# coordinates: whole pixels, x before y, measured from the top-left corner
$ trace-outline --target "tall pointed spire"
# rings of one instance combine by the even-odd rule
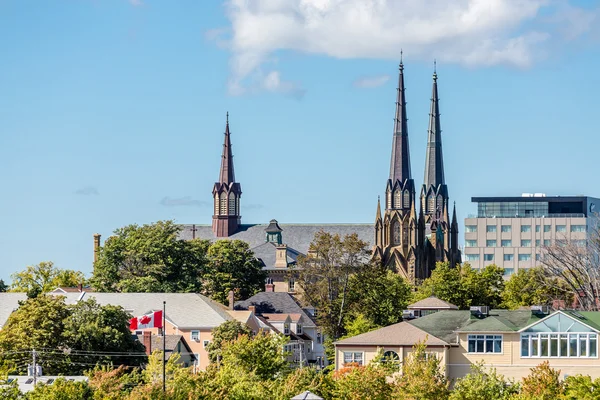
[[[222,183],[230,184],[235,181],[233,158],[229,127],[228,116],[228,111],[226,117],[226,124],[225,133],[222,156],[221,165],[220,171],[219,182]]]
[[[380,203],[380,197],[378,196],[377,208],[376,213],[376,221],[382,220],[381,208]]]
[[[433,87],[432,90],[431,104],[429,117],[428,139],[426,156],[426,160],[424,181],[424,185],[427,189],[432,185],[437,188],[440,185],[445,185],[442,147],[438,92],[437,83],[437,73],[434,61]]]
[[[408,128],[405,93],[404,76],[404,69],[401,51],[401,58],[399,66],[399,76],[397,89],[397,93],[392,150],[390,169],[390,179],[393,185],[398,180],[402,182],[407,179],[411,179],[410,158],[408,135]]]

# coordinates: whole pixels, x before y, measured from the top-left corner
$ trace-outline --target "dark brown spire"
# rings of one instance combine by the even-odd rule
[[[376,214],[376,221],[381,221],[382,219],[381,209],[380,204],[380,199],[378,195],[377,209]]]
[[[399,77],[397,91],[397,95],[394,125],[394,129],[391,160],[390,171],[390,179],[393,185],[398,180],[401,182],[411,178],[410,159],[408,135],[408,128],[406,106],[403,66],[402,57],[399,66]]]
[[[223,183],[230,184],[235,181],[233,158],[229,127],[228,118],[228,111],[226,117],[226,126],[224,135],[225,135],[222,155],[221,166],[220,170],[219,183]]]
[[[442,147],[438,92],[437,83],[437,73],[434,65],[433,84],[429,119],[428,138],[424,182],[424,186],[428,188],[433,185],[436,189],[440,185],[445,185]]]

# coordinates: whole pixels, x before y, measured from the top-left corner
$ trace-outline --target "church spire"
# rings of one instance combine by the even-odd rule
[[[426,158],[424,185],[427,189],[431,186],[437,187],[445,184],[442,147],[438,92],[437,83],[437,75],[435,63],[434,63],[433,85],[430,112]]]
[[[230,183],[235,182],[235,176],[234,171],[233,158],[230,135],[228,117],[228,111],[226,117],[226,124],[225,133],[222,156],[220,172],[219,183],[232,184]]]
[[[408,135],[408,128],[405,93],[404,78],[404,69],[401,51],[401,58],[399,66],[399,76],[397,90],[397,95],[395,115],[390,172],[390,179],[393,185],[397,181],[403,182],[408,179],[411,179],[410,159]]]
[[[382,217],[380,203],[380,199],[378,195],[377,209],[376,212],[376,222],[382,220]]]

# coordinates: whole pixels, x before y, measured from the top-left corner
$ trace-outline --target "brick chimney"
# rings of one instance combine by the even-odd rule
[[[77,287],[79,292],[83,292],[83,284],[81,283],[79,283]]]
[[[98,259],[98,253],[100,245],[101,235],[97,233],[96,233],[93,235],[94,239],[94,264]]]
[[[147,355],[151,355],[152,351],[151,340],[151,332],[149,331],[144,331],[143,334],[142,342],[145,347],[145,350]]]
[[[232,290],[230,291],[229,292],[228,298],[229,304],[229,309],[232,310],[234,309],[234,300],[235,302],[234,295],[234,291]]]
[[[275,267],[278,268],[287,268],[288,265],[287,260],[287,245],[285,244],[280,244],[276,246],[276,256]]]
[[[253,304],[252,306],[248,306],[248,310],[254,313],[256,312],[256,308]]]
[[[272,283],[267,283],[265,286],[265,292],[274,292],[274,284]]]

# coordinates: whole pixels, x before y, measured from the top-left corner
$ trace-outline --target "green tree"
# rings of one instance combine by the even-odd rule
[[[308,390],[317,395],[323,397],[331,384],[328,374],[324,374],[311,367],[305,367],[303,368],[298,368],[285,377],[274,382],[271,386],[270,392],[273,399],[280,400],[287,400],[303,392]]]
[[[9,288],[10,287],[6,284],[5,284],[4,280],[0,279],[0,292],[6,292]]]
[[[459,266],[453,267],[446,263],[438,263],[429,278],[425,279],[414,296],[415,301],[429,297],[433,294],[437,297],[443,300],[451,303],[462,309],[468,309],[472,305],[486,305],[494,308],[500,306],[502,292],[504,288],[503,269],[493,265],[487,266],[480,271],[472,269],[469,264],[464,264]]]
[[[319,325],[324,329],[325,333],[336,339],[344,334],[345,317],[349,311],[350,301],[350,282],[351,276],[365,266],[368,261],[369,253],[366,242],[359,239],[357,234],[347,235],[342,239],[339,235],[333,235],[323,231],[316,233],[313,242],[309,245],[309,257],[299,257],[296,269],[292,272],[297,278],[297,282],[303,293],[304,300],[319,310],[318,317]]]
[[[0,376],[0,399],[7,400],[22,400],[26,398],[21,392],[16,381],[12,381],[11,383],[8,383],[8,376],[2,373]]]
[[[572,292],[567,286],[565,282],[558,278],[549,276],[541,266],[529,269],[525,268],[521,268],[514,274],[510,278],[506,283],[504,291],[502,292],[503,306],[510,309],[516,309],[522,306],[541,305],[547,305],[551,304],[553,300],[564,300],[567,305],[572,303],[573,297]]]
[[[335,384],[332,398],[338,399],[357,400],[367,399],[378,400],[384,400],[392,398],[392,387],[387,381],[387,371],[374,365],[370,365],[362,367],[345,367],[335,373],[333,377]]]
[[[564,382],[564,393],[562,399],[567,400],[600,400],[600,377],[593,380],[590,376],[584,375],[571,375],[566,378]]]
[[[36,297],[37,295],[51,291],[60,286],[72,287],[85,283],[85,278],[82,272],[71,270],[65,270],[54,267],[53,262],[40,262],[39,264],[31,266],[27,266],[25,270],[10,275],[13,281],[9,289],[13,292],[27,292],[29,297]]]
[[[75,399],[80,400],[93,400],[93,391],[85,381],[80,381],[76,382],[67,380],[63,378],[59,378],[52,385],[40,384],[36,385],[35,389],[27,394],[27,400],[71,400]]]
[[[507,382],[502,375],[497,374],[496,370],[492,368],[488,371],[484,370],[483,363],[476,363],[471,366],[471,372],[464,377],[458,380],[450,396],[450,400],[509,400],[513,395],[518,393],[519,387],[512,382]]]
[[[94,271],[91,280],[92,286],[99,291],[108,292],[200,292],[202,277],[205,271],[207,262],[206,255],[210,242],[201,240],[184,241],[176,238],[181,228],[170,221],[160,221],[155,223],[141,226],[135,225],[130,225],[116,230],[113,235],[105,241],[104,246],[100,248],[97,260],[94,265]]]
[[[380,327],[373,322],[373,321],[362,314],[356,314],[350,319],[346,322],[345,328],[346,334],[341,338],[346,338],[354,336],[371,331]]]
[[[222,348],[225,343],[234,341],[242,335],[252,336],[252,332],[246,325],[236,320],[231,320],[223,323],[213,330],[212,335],[212,341],[208,347],[209,358],[213,363],[217,361],[220,356],[222,356]]]
[[[450,393],[449,388],[449,383],[441,368],[441,361],[433,354],[428,354],[424,343],[420,342],[415,345],[412,352],[405,359],[402,369],[402,374],[397,377],[393,390],[393,399],[420,400],[441,400],[448,399]]]
[[[548,361],[545,361],[532,369],[528,376],[523,377],[522,382],[521,394],[519,399],[544,400],[551,400],[558,399],[563,393],[563,385],[559,378],[560,374],[560,370],[556,370],[551,368]]]
[[[225,305],[228,301],[229,291],[234,290],[235,299],[247,299],[263,289],[266,276],[261,264],[250,249],[248,243],[240,240],[219,240],[209,246],[207,255],[209,267],[203,276],[204,286],[204,293],[213,299]]]
[[[396,323],[402,320],[402,310],[405,310],[412,296],[412,288],[402,276],[377,264],[366,265],[350,278],[349,308],[354,316],[360,314],[368,316],[374,325],[383,327]]]
[[[116,368],[106,366],[99,366],[87,372],[90,387],[94,390],[94,400],[119,400],[128,396],[132,389],[142,384],[143,380],[142,374],[136,369],[128,372],[128,368],[122,365]]]

